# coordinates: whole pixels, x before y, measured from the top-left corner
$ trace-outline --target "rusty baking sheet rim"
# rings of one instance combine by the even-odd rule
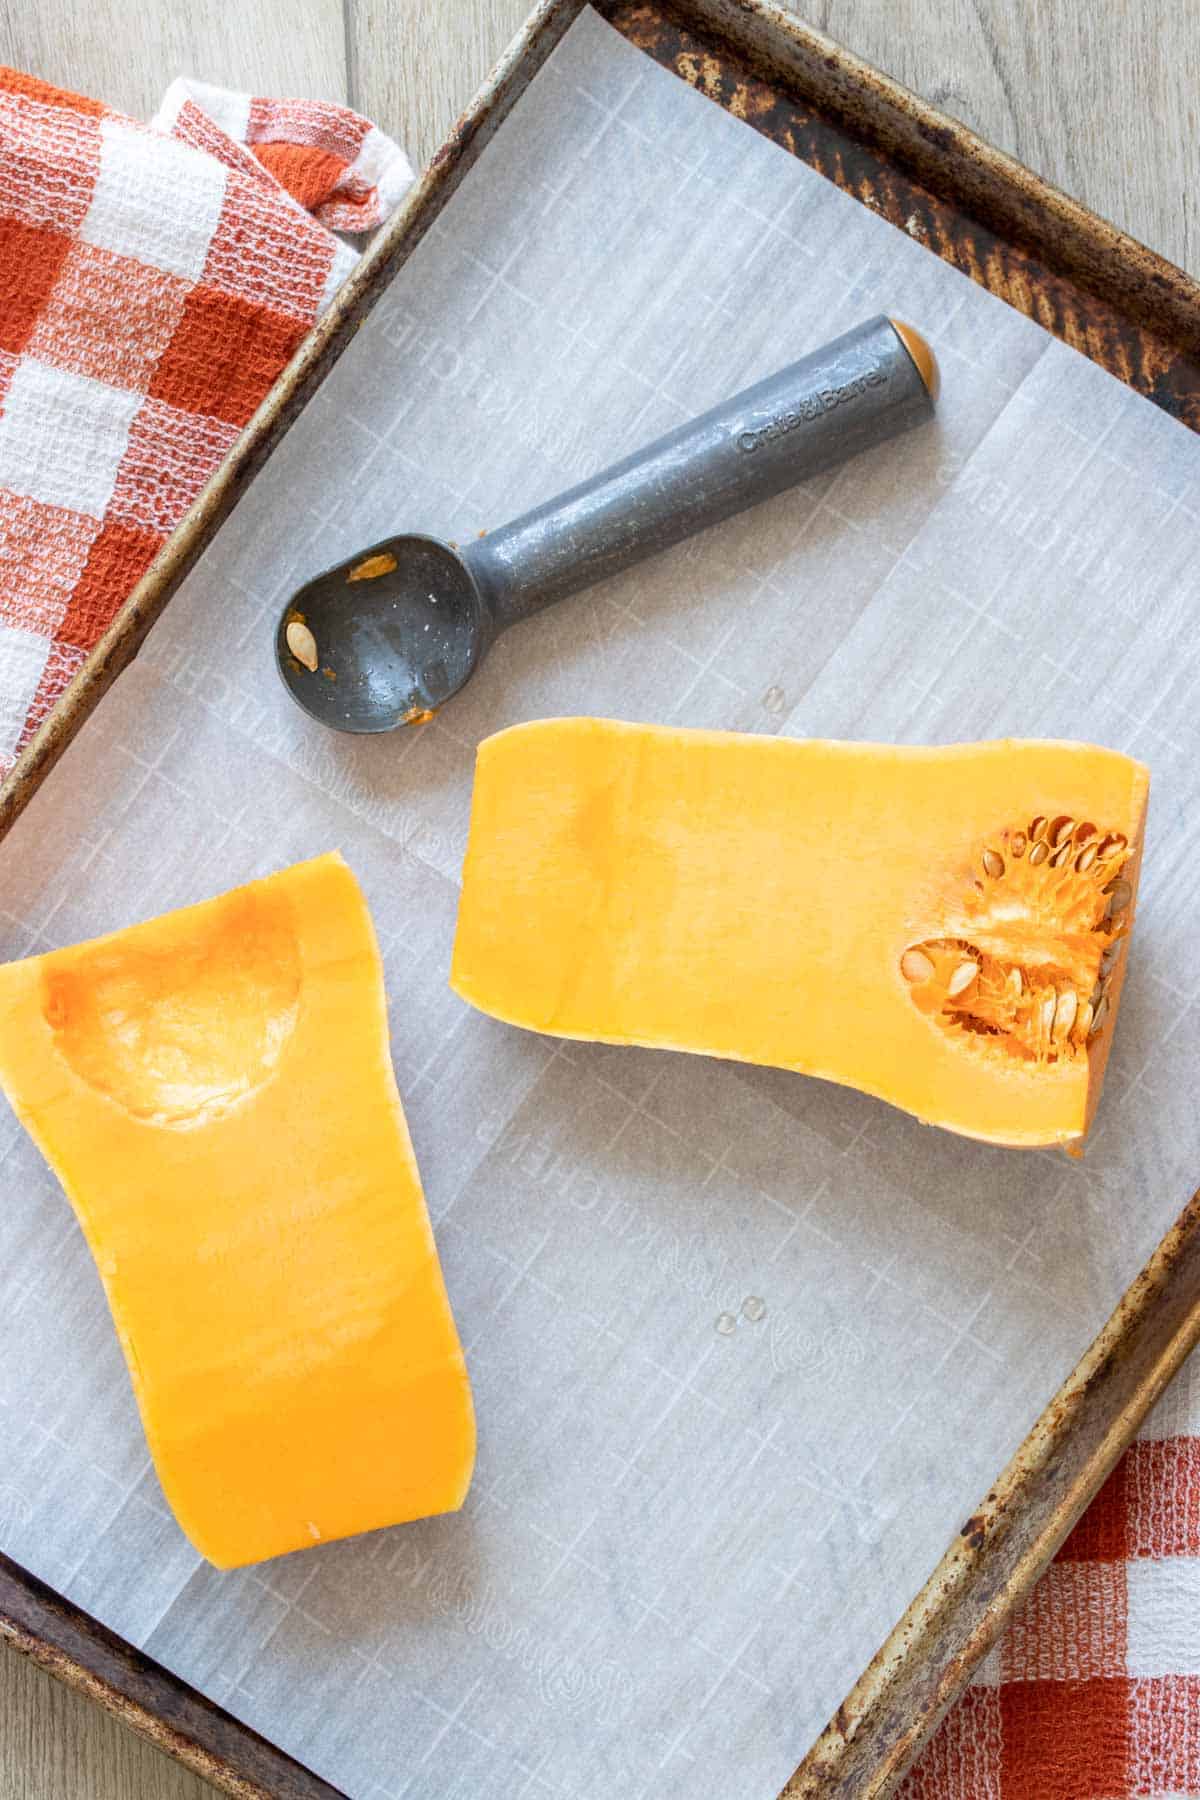
[[[1196,430],[1200,428],[1200,285],[890,79],[765,0],[598,0],[598,9],[643,50],[823,173]],[[1200,1193],[1187,1206],[827,1725],[784,1790],[787,1800],[884,1800],[1116,1462],[1153,1403],[1200,1338]],[[382,232],[122,610],[0,791],[2,837],[144,637],[221,523],[586,1],[542,0],[386,230]],[[0,1554],[0,1636],[228,1793],[293,1800],[333,1800],[335,1789]]]

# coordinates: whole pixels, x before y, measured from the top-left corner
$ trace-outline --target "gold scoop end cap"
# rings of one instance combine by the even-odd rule
[[[888,318],[890,322],[918,370],[931,399],[936,402],[940,385],[940,377],[937,362],[930,347],[923,336],[911,326],[895,318]]]

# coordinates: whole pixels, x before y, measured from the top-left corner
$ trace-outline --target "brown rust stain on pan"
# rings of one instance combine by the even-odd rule
[[[1196,288],[1190,343],[1182,348],[1178,313],[1187,318],[1189,279],[1132,240],[1120,239],[1119,251],[1126,265],[1137,257],[1142,312],[1153,319],[1156,303],[1174,330],[1162,335],[1127,304],[1119,307],[1104,298],[1106,239],[1120,236],[1096,219],[1092,254],[1096,286],[1055,268],[1019,240],[1020,195],[1008,208],[1014,232],[1003,234],[980,221],[986,210],[975,193],[970,212],[906,172],[895,159],[871,147],[872,121],[865,112],[849,126],[788,92],[778,78],[764,79],[743,60],[696,33],[656,0],[620,0],[600,6],[614,26],[643,51],[947,261],[1191,428],[1200,432],[1200,288]],[[965,129],[920,118],[912,121],[912,131],[930,155],[943,158],[949,178],[961,176],[965,142],[976,142]],[[1038,195],[1026,196],[1039,241],[1047,239],[1046,220],[1031,205]],[[837,85],[840,57],[827,55],[831,92]],[[1082,268],[1089,260],[1078,248],[1074,259]],[[1030,189],[1044,186],[1023,171]]]

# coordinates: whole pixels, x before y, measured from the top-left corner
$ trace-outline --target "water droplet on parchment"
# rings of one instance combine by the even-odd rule
[[[752,1295],[747,1297],[742,1301],[741,1311],[744,1318],[753,1323],[757,1323],[765,1317],[767,1310],[766,1302],[758,1296]]]
[[[715,1324],[716,1331],[722,1335],[731,1335],[736,1329],[737,1320],[733,1314],[726,1311],[718,1315]]]

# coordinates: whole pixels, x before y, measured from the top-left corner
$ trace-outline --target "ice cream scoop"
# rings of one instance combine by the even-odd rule
[[[336,729],[365,734],[423,722],[465,686],[498,633],[545,607],[931,418],[937,391],[937,367],[926,341],[909,326],[880,315],[734,396],[568,491],[460,548],[416,532],[389,537],[308,581],[286,604],[277,625],[278,669],[293,698],[313,717]]]

